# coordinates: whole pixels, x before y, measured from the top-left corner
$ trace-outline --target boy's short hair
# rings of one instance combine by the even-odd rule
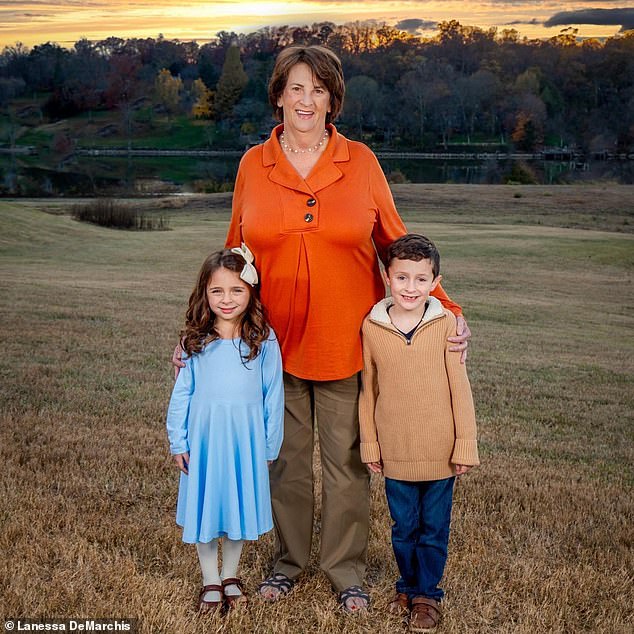
[[[440,272],[440,254],[433,242],[423,235],[417,234],[407,234],[397,239],[388,247],[387,256],[387,266],[388,270],[394,259],[405,260],[420,261],[426,259],[431,261],[434,278],[438,276]]]

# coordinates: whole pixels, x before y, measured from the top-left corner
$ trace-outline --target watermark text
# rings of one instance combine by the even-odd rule
[[[4,622],[4,632],[119,632],[132,633],[137,632],[137,625],[135,619],[92,619],[88,618],[66,619],[40,619],[21,618],[17,619],[9,619]]]

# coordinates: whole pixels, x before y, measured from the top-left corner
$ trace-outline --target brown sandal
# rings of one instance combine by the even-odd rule
[[[224,591],[222,586],[214,584],[203,586],[199,594],[198,607],[199,612],[204,613],[213,613],[221,609],[224,604]],[[203,599],[204,595],[208,592],[218,592],[220,595],[220,601],[207,601]]]
[[[408,615],[410,611],[410,604],[408,595],[400,592],[396,592],[394,596],[388,605],[387,608],[388,613],[394,616],[398,616],[403,617]]]
[[[429,632],[435,629],[442,617],[442,610],[438,601],[427,597],[418,596],[411,600],[412,608],[409,628],[412,633]]]
[[[244,607],[248,604],[248,598],[244,589],[243,582],[238,578],[229,578],[222,581],[223,592],[226,587],[232,585],[236,585],[242,594],[238,595],[229,595],[224,592],[224,599],[228,609]]]

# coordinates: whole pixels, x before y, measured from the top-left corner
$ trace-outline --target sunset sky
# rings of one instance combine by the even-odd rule
[[[194,0],[178,3],[174,0],[2,0],[0,4],[0,48],[20,42],[28,46],[49,41],[69,47],[82,36],[95,41],[110,36],[127,37],[155,37],[160,34],[169,39],[208,41],[219,31],[251,32],[268,25],[300,25],[329,20],[337,24],[360,20],[373,20],[379,23],[387,23],[420,35],[433,35],[436,22],[455,18],[463,24],[483,27],[514,28],[529,38],[555,36],[563,28],[573,26],[581,37],[605,37],[614,35],[622,29],[634,29],[634,8],[631,3],[596,0],[569,2],[491,0],[487,2],[364,0],[306,0],[237,2],[230,0],[206,1]]]

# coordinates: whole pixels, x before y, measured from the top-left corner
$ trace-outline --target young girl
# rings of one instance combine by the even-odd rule
[[[198,604],[200,611],[213,611],[225,607],[230,608],[247,601],[237,570],[244,540],[254,540],[273,528],[267,466],[278,457],[283,435],[283,394],[281,354],[275,335],[266,323],[255,284],[258,280],[251,253],[244,244],[240,247],[211,254],[203,264],[189,302],[185,327],[180,335],[187,362],[177,377],[167,413],[167,426],[171,453],[181,472],[176,521],[183,529],[183,542],[196,544],[203,578]],[[218,540],[223,536],[222,571],[218,571]]]

